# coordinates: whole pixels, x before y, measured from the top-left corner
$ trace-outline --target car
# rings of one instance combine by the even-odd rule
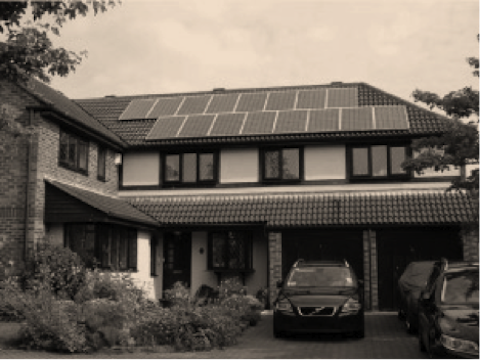
[[[278,337],[294,333],[340,333],[351,334],[362,339],[365,335],[364,317],[363,288],[361,281],[357,279],[354,271],[346,261],[308,261],[298,260],[292,267],[285,279],[277,284],[280,290],[274,303],[273,320],[273,336]]]
[[[434,267],[435,261],[414,261],[408,264],[398,281],[399,299],[398,317],[405,322],[407,332],[412,333],[416,333],[418,326],[418,302],[421,293],[427,284],[427,281]]]
[[[426,287],[419,298],[418,337],[420,351],[427,351],[430,357],[446,357],[479,358],[479,269],[478,262],[450,262],[445,260],[437,263]]]

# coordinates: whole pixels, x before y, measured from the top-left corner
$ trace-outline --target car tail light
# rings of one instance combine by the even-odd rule
[[[358,313],[362,307],[362,304],[354,297],[348,299],[342,307],[341,309],[340,316],[347,315],[353,315]]]
[[[276,303],[275,308],[278,311],[286,313],[293,313],[293,309],[291,303],[285,298],[283,298]]]

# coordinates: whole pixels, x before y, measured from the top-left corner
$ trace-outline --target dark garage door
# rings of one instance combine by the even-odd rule
[[[363,249],[362,230],[289,230],[287,231],[282,231],[282,274],[284,278],[295,261],[299,259],[310,260],[347,260],[353,268],[359,279],[363,279]]]
[[[379,306],[380,310],[395,310],[397,307],[397,283],[406,266],[412,261],[421,260],[437,260],[443,257],[452,260],[461,260],[463,256],[462,253],[462,245],[459,233],[459,228],[455,227],[439,228],[401,228],[381,229],[377,230],[379,294]]]

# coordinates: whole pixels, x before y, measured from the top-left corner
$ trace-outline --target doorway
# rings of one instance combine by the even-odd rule
[[[171,289],[175,283],[179,281],[183,283],[189,288],[191,284],[191,232],[170,232],[164,234],[164,257],[163,282],[163,290]]]

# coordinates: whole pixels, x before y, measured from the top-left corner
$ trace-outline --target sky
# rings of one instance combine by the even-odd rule
[[[412,102],[411,93],[417,88],[443,94],[468,86],[478,89],[478,83],[466,61],[467,57],[478,56],[479,0],[337,0],[333,1],[313,0],[122,0],[122,4],[100,15],[81,18],[64,25],[61,37],[54,40],[56,44],[75,51],[88,50],[88,56],[74,73],[65,78],[54,78],[51,85],[73,99],[94,97],[203,91],[221,88],[225,89],[325,84],[335,81],[347,82],[365,82]]]

